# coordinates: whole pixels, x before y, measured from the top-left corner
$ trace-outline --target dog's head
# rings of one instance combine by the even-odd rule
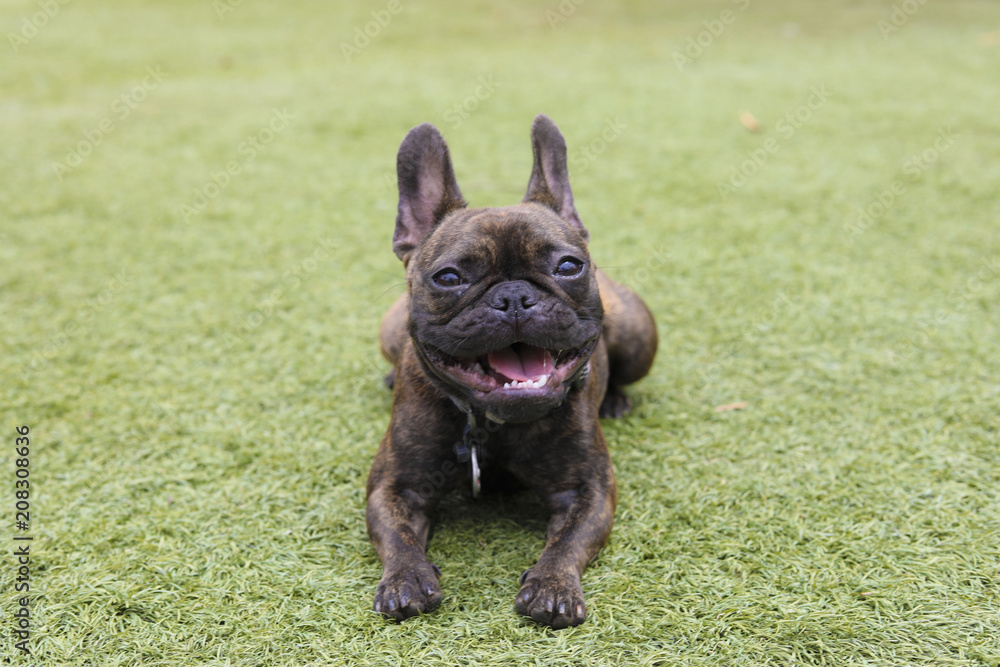
[[[603,313],[594,267],[587,251],[588,235],[575,210],[568,178],[565,141],[555,124],[545,115],[537,116],[532,126],[534,164],[526,196],[518,206],[467,209],[454,175],[446,143],[435,127],[425,123],[411,130],[400,147],[397,162],[400,199],[392,248],[406,265],[410,302],[410,333],[426,373],[444,392],[500,422],[525,422],[538,419],[559,406],[585,370],[601,332]]]

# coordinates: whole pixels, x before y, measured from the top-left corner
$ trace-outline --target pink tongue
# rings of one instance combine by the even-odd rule
[[[491,351],[488,355],[488,363],[496,371],[509,379],[518,381],[535,380],[551,372],[553,364],[551,354],[545,349],[521,343],[517,343],[513,346],[499,350]]]

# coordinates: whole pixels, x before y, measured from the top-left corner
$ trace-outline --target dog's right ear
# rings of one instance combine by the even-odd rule
[[[583,225],[575,208],[568,175],[566,142],[555,123],[546,114],[538,114],[534,120],[531,131],[534,164],[526,195],[523,201],[537,203],[548,207],[578,230],[585,241],[589,240],[589,234]]]
[[[393,250],[406,266],[413,252],[425,237],[450,211],[467,207],[454,175],[447,145],[437,128],[429,123],[424,123],[411,129],[401,144],[397,158],[397,165],[399,198],[398,211],[393,239]]]

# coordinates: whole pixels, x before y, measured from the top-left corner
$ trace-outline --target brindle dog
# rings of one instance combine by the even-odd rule
[[[400,146],[397,162],[400,199],[392,248],[405,265],[408,290],[388,311],[381,326],[381,350],[394,367],[389,377],[394,402],[390,424],[375,458],[368,482],[367,522],[370,536],[384,568],[375,596],[375,610],[398,621],[433,609],[441,603],[440,570],[427,559],[426,550],[432,515],[442,497],[457,486],[478,488],[505,474],[537,493],[551,513],[547,543],[536,564],[522,575],[515,610],[555,629],[580,624],[587,618],[580,575],[610,536],[617,497],[616,482],[598,416],[621,416],[631,409],[622,387],[647,375],[658,347],[655,322],[640,297],[597,270],[588,254],[588,235],[574,207],[567,171],[565,141],[552,119],[540,114],[532,125],[534,164],[526,195],[519,205],[495,208],[467,208],[454,175],[447,146],[436,127],[426,123],[413,128]],[[469,437],[479,426],[492,432],[484,441]]]

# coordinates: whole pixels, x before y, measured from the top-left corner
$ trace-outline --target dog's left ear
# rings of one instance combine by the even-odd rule
[[[466,206],[454,174],[447,145],[437,128],[429,123],[424,123],[411,129],[401,144],[397,158],[399,198],[398,211],[393,239],[393,248],[398,257],[407,265],[413,252],[436,225],[450,212]]]
[[[534,163],[532,173],[523,202],[532,202],[547,206],[576,228],[585,240],[589,240],[589,234],[582,224],[573,203],[573,198],[568,175],[566,142],[555,123],[546,114],[539,114],[534,120],[531,131]]]

